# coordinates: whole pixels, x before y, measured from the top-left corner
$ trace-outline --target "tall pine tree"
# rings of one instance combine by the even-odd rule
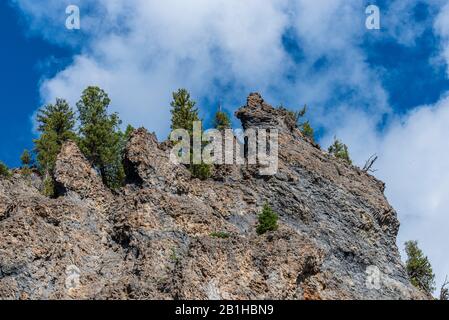
[[[39,110],[37,116],[38,130],[41,134],[39,138],[34,141],[38,164],[40,171],[47,176],[53,174],[57,156],[61,149],[63,143],[69,139],[76,140],[76,135],[73,130],[75,125],[75,114],[65,99],[56,99],[56,104],[48,104]]]
[[[184,129],[189,132],[191,139],[191,144],[193,141],[193,121],[200,121],[198,110],[195,106],[197,102],[191,100],[189,92],[185,89],[179,89],[178,91],[173,93],[173,100],[171,103],[171,115],[172,113],[171,126],[171,130]],[[192,174],[192,176],[203,180],[207,179],[211,174],[211,166],[205,163],[197,164],[190,163],[189,169]],[[193,158],[193,152],[191,155],[191,162]]]
[[[61,149],[63,143],[68,140],[76,140],[77,138],[73,130],[75,125],[75,114],[65,99],[56,99],[56,103],[46,105],[38,111],[37,118],[38,130],[40,133],[40,137],[34,141],[38,167],[41,172],[44,176],[44,182],[43,193],[48,196],[53,196],[55,192],[53,177],[57,156]]]
[[[172,117],[171,130],[184,129],[188,131],[192,136],[193,132],[193,121],[200,121],[198,113],[198,109],[195,107],[196,103],[195,101],[191,100],[189,92],[185,89],[178,89],[178,91],[173,93],[173,100],[171,103],[171,111]]]
[[[79,130],[80,138],[80,148],[89,161],[98,169],[106,186],[112,189],[117,189],[123,184],[125,176],[122,160],[122,144],[123,135],[119,129],[121,122],[116,113],[109,114],[108,109],[111,101],[105,91],[97,87],[91,86],[84,90],[80,100],[77,104],[79,115],[80,126]]]

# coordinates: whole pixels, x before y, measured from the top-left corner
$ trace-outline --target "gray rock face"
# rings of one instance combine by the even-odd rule
[[[252,94],[237,114],[245,127],[279,128],[279,172],[272,177],[260,177],[256,166],[232,167],[232,179],[225,179],[222,168],[216,168],[216,174],[206,182],[192,179],[187,168],[169,163],[169,149],[165,143],[159,144],[154,136],[143,129],[134,131],[127,147],[125,165],[129,180],[123,189],[115,193],[109,192],[74,143],[66,144],[58,158],[55,179],[64,192],[56,199],[44,198],[26,179],[18,177],[0,181],[0,298],[13,299],[307,299],[423,299],[428,298],[412,286],[408,280],[395,243],[399,225],[395,212],[383,195],[384,184],[359,169],[329,155],[304,138],[291,122],[291,118],[286,110],[272,108],[257,94]],[[266,201],[280,215],[279,230],[260,236],[256,234],[257,216]],[[210,235],[215,232],[227,233],[229,238],[217,238]]]

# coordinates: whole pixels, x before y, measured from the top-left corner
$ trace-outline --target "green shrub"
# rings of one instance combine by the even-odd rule
[[[170,261],[171,259],[174,263],[178,263],[180,261],[180,257],[178,257],[176,250],[177,249],[173,247],[171,248]]]
[[[32,172],[30,168],[30,165],[32,161],[32,158],[30,153],[28,150],[24,150],[22,154],[20,160],[21,158],[22,165],[21,174],[26,177],[28,177],[30,176]]]
[[[220,231],[221,232],[215,232],[211,233],[211,235],[209,236],[217,238],[226,239],[230,237],[229,233]]]
[[[309,121],[307,121],[302,124],[301,123],[300,129],[303,135],[310,138],[310,139],[314,140],[314,131],[312,127],[311,126]]]
[[[190,171],[193,177],[197,178],[201,180],[207,180],[211,175],[211,165],[203,163],[199,164],[194,164],[190,166]]]
[[[329,147],[328,151],[336,157],[342,159],[346,161],[350,164],[352,164],[352,160],[350,158],[349,154],[348,147],[339,140],[336,138],[334,138],[334,143]]]
[[[55,197],[56,193],[55,186],[53,179],[49,177],[48,177],[43,180],[43,184],[41,192],[43,195],[51,198]]]
[[[0,177],[10,177],[11,175],[11,173],[9,169],[4,163],[0,161]]]
[[[32,160],[31,155],[29,151],[25,149],[22,154],[20,160],[21,158],[22,165],[28,167],[31,163]]]
[[[27,166],[26,166],[22,168],[20,172],[21,172],[22,176],[27,177],[25,178],[29,178],[31,176],[32,172],[32,170]]]
[[[256,230],[259,235],[261,235],[267,232],[268,231],[276,231],[278,228],[278,216],[271,208],[268,204],[269,203],[265,203],[263,207],[262,211],[258,218],[259,223]]]
[[[301,121],[305,116],[307,112],[307,105],[303,105],[305,106],[301,109],[296,111],[292,111],[282,106],[278,108],[287,112],[287,118],[289,123],[293,123],[295,127],[299,129],[305,137],[307,137],[313,140],[314,140],[314,131],[310,123],[308,120],[303,122]]]

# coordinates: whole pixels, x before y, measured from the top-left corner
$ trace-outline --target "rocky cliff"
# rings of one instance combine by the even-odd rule
[[[359,169],[331,156],[303,137],[294,126],[285,110],[272,108],[257,94],[251,94],[245,106],[236,112],[244,128],[279,128],[279,172],[273,176],[260,176],[255,165],[217,167],[212,178],[206,181],[192,179],[188,170],[169,161],[169,148],[144,129],[136,130],[128,142],[125,159],[128,182],[122,190],[114,193],[108,190],[74,143],[65,144],[58,158],[55,177],[60,195],[55,199],[46,198],[38,192],[39,178],[14,177],[0,180],[0,298],[13,299],[418,299],[426,297],[414,288],[408,280],[395,243],[399,225],[395,212],[384,197],[384,184]],[[279,230],[262,235],[256,233],[257,216],[266,201],[280,215]],[[229,237],[213,237],[214,232],[227,233]]]

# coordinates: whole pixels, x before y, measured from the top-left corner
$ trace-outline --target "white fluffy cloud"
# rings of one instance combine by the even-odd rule
[[[322,142],[325,146],[335,134],[347,142],[357,163],[361,164],[371,153],[378,152],[377,175],[387,183],[387,195],[397,210],[402,224],[399,241],[418,239],[433,263],[440,280],[449,270],[448,242],[444,239],[449,222],[449,204],[443,200],[449,198],[449,153],[446,141],[449,125],[449,99],[443,99],[434,106],[419,107],[406,116],[391,122],[386,131],[378,132],[377,125],[385,114],[392,114],[386,93],[375,70],[368,65],[361,44],[368,31],[375,36],[391,37],[402,44],[411,46],[423,31],[423,24],[414,24],[412,10],[417,0],[395,1],[382,18],[382,25],[388,26],[387,32],[381,34],[364,29],[365,9],[363,2],[342,0],[269,0],[261,2],[257,0],[167,0],[107,0],[101,1],[13,0],[27,18],[31,29],[53,42],[75,46],[80,52],[69,66],[51,79],[44,79],[41,88],[43,102],[52,101],[56,97],[66,97],[73,105],[85,87],[94,84],[103,87],[113,99],[112,109],[118,112],[125,123],[145,126],[165,138],[169,127],[169,104],[171,91],[186,86],[199,101],[222,101],[227,108],[234,109],[244,102],[246,95],[252,91],[259,91],[270,101],[296,107],[304,103],[311,105],[312,121],[327,133]],[[441,36],[441,56],[449,62],[449,5],[440,7],[448,1],[432,0],[433,9],[442,9],[435,23],[435,32]],[[81,9],[81,31],[71,35],[64,27],[66,5],[79,2]],[[297,37],[292,40],[300,49],[294,57],[282,42],[289,31]],[[202,113],[215,112],[202,107]],[[345,99],[334,99],[337,93]]]
[[[73,104],[78,98],[83,88],[92,84],[99,85],[109,93],[113,101],[113,110],[119,112],[124,121],[137,125],[144,125],[165,137],[169,127],[169,113],[168,108],[171,92],[180,87],[187,87],[196,99],[220,98],[218,82],[223,86],[236,86],[243,98],[250,88],[265,90],[274,83],[278,83],[288,60],[280,42],[287,23],[287,16],[284,11],[285,1],[270,1],[261,6],[257,0],[241,1],[188,1],[172,0],[164,2],[136,0],[132,1],[103,1],[96,11],[87,11],[88,1],[84,1],[81,7],[81,19],[82,33],[88,35],[82,45],[82,53],[76,57],[71,65],[51,79],[46,79],[41,86],[42,96],[45,101],[50,101],[59,96],[65,97]],[[32,13],[33,25],[39,25],[39,21],[43,21],[43,31],[47,38],[56,27],[52,24],[49,28],[41,14],[41,6],[28,5],[32,1],[19,1],[23,9]],[[52,7],[51,16],[56,15],[56,11],[66,17],[59,4]],[[97,11],[104,12],[99,23],[103,28],[93,22]],[[62,25],[55,33],[58,40],[65,31]],[[120,22],[119,31],[110,26]],[[122,17],[114,19],[109,17]]]
[[[435,22],[435,29],[437,33],[441,36],[442,40],[442,55],[444,59],[448,62],[448,76],[449,74],[449,3],[446,3],[446,4],[441,10]]]
[[[398,244],[402,249],[405,241],[414,239],[418,240],[424,251],[429,257],[433,265],[437,280],[437,284],[441,284],[449,273],[449,243],[447,235],[449,224],[449,146],[447,137],[449,136],[449,91],[435,105],[419,106],[412,110],[407,114],[392,121],[381,134],[375,129],[375,123],[365,113],[353,113],[343,119],[341,124],[337,130],[337,134],[350,146],[352,154],[358,164],[362,164],[372,153],[377,153],[379,159],[375,166],[378,171],[374,174],[386,183],[386,194],[390,201],[397,211],[401,222]],[[442,7],[434,23],[435,33],[441,37],[441,54],[449,67],[449,3]],[[325,140],[330,141],[329,135]]]
[[[445,275],[449,273],[449,244],[447,235],[449,224],[449,146],[447,137],[449,136],[449,98],[446,97],[433,106],[425,106],[415,109],[406,116],[394,121],[382,135],[377,133],[368,119],[362,116],[348,119],[348,125],[343,127],[340,132],[340,136],[350,145],[352,155],[358,164],[363,164],[370,154],[377,153],[379,159],[374,167],[379,170],[374,174],[386,183],[386,195],[398,213],[401,224],[398,240],[398,245],[403,249],[403,243],[408,240],[418,240],[422,249],[430,257],[439,284],[443,282]]]
[[[362,101],[370,101],[364,107],[377,117],[388,110],[385,93],[376,77],[364,61],[364,55],[357,45],[364,33],[364,5],[340,0],[299,1],[276,0],[265,1],[262,6],[258,0],[185,1],[173,0],[163,2],[142,0],[124,1],[119,0],[98,2],[87,0],[80,2],[81,14],[80,40],[64,27],[65,7],[69,2],[48,0],[45,9],[31,0],[15,0],[19,7],[27,13],[32,29],[42,34],[50,41],[78,46],[81,52],[67,68],[51,79],[45,79],[41,85],[42,98],[46,102],[58,97],[66,97],[73,105],[86,85],[97,84],[111,94],[113,110],[119,112],[124,121],[137,125],[143,125],[166,137],[169,121],[168,105],[171,92],[179,87],[187,87],[197,100],[221,100],[228,109],[236,109],[250,91],[260,91],[268,100],[297,107],[306,102],[312,106],[316,123],[326,128],[334,126],[333,119],[326,116],[328,102],[336,88],[349,91],[352,96],[345,106],[335,105],[331,107],[357,109]],[[303,52],[302,62],[295,62],[282,42],[287,30],[292,30]],[[318,71],[312,66],[321,61],[325,66]],[[287,73],[293,73],[295,80],[288,79]],[[204,110],[204,114],[215,110]]]

